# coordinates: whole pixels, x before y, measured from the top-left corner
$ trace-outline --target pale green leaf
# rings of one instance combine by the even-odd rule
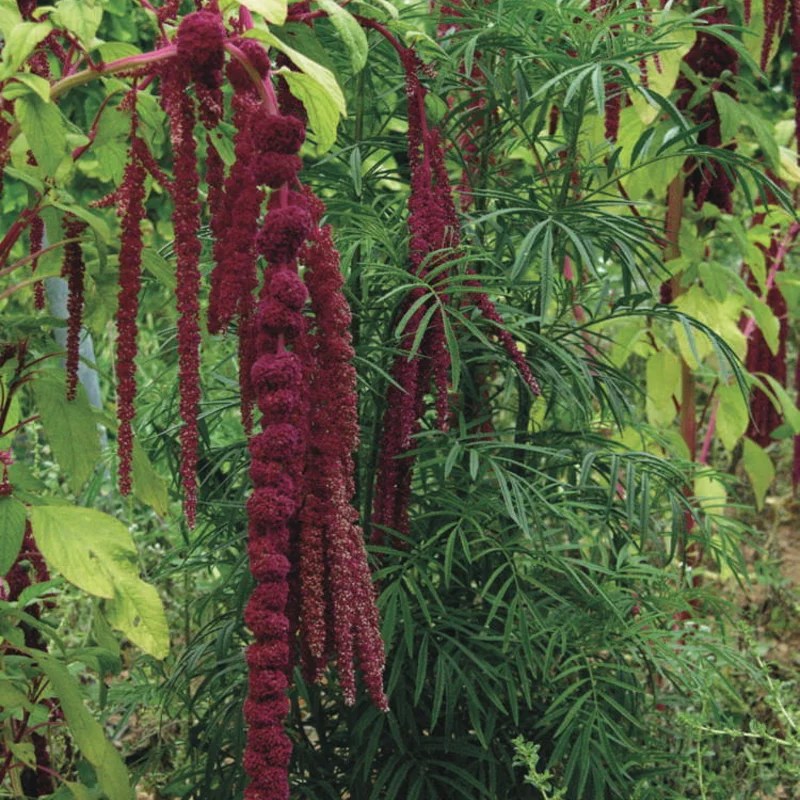
[[[292,71],[287,69],[279,72],[286,81],[292,94],[302,102],[308,115],[310,127],[315,135],[317,146],[317,151],[320,155],[328,151],[336,141],[338,124],[340,115],[336,106],[317,81],[305,74]]]
[[[675,399],[681,397],[681,368],[679,358],[666,348],[663,348],[648,358],[646,366],[647,396],[647,416],[650,423],[657,427],[666,427],[671,423],[677,413]]]
[[[775,470],[772,460],[764,449],[747,437],[744,441],[742,457],[744,468],[752,485],[755,495],[756,505],[759,510],[763,508],[766,494],[775,477]]]
[[[83,387],[79,384],[75,400],[67,401],[63,374],[56,379],[52,374],[34,381],[33,387],[36,404],[45,433],[58,463],[66,475],[71,489],[77,494],[94,470],[100,457],[100,440],[94,415]]]
[[[18,500],[12,497],[1,497],[0,502],[0,575],[6,575],[18,556],[24,538],[26,519],[26,513],[25,506]]]
[[[53,28],[48,22],[33,22],[25,21],[17,24],[10,30],[3,44],[2,53],[3,60],[0,66],[0,79],[5,79],[13,75],[31,54],[39,43],[49,35]]]
[[[731,451],[748,429],[749,422],[749,414],[747,402],[739,388],[734,384],[721,384],[717,390],[719,404],[717,408],[717,432],[722,443],[727,450]]]
[[[283,42],[268,31],[255,29],[247,32],[246,36],[257,39],[282,52],[289,57],[296,67],[303,73],[318,83],[342,116],[346,116],[346,104],[344,96],[333,73],[328,69]],[[286,74],[282,70],[280,74]]]
[[[50,103],[50,83],[45,79],[32,73],[22,72],[14,75],[12,81],[7,84],[3,91],[3,97],[10,101],[27,94],[34,93],[46,103]]]
[[[115,598],[107,605],[108,620],[115,629],[123,631],[129,639],[143,650],[158,659],[166,658],[169,652],[169,630],[161,601],[155,588],[141,580],[117,582]]]
[[[288,12],[288,0],[238,0],[239,3],[251,11],[259,14],[272,24],[281,25],[285,23]]]
[[[65,117],[53,102],[44,102],[37,94],[28,94],[17,99],[14,104],[15,114],[26,140],[38,163],[48,174],[54,175],[62,161],[69,154],[67,138],[68,126]]]
[[[37,653],[37,661],[48,679],[51,689],[59,701],[59,707],[63,711],[71,735],[84,757],[94,766],[100,787],[110,800],[132,800],[134,794],[129,781],[127,770],[117,750],[105,737],[102,726],[91,715],[86,707],[78,685],[62,663],[47,655]]]
[[[48,564],[70,581],[90,594],[110,599],[109,620],[113,626],[124,633],[130,640],[155,657],[163,658],[169,649],[169,635],[162,605],[155,589],[140,579],[136,558],[136,549],[127,527],[113,517],[91,509],[73,506],[34,506],[28,511],[36,540]]]
[[[165,482],[156,472],[147,454],[138,442],[134,441],[132,457],[132,468],[133,490],[136,497],[143,503],[149,506],[160,516],[165,517],[168,512],[168,490]]]
[[[358,73],[366,65],[368,50],[368,42],[364,30],[351,14],[335,0],[315,0],[320,8],[327,13],[339,36],[347,49],[353,71]]]
[[[76,35],[79,40],[87,47],[91,45],[95,37],[103,16],[103,8],[99,0],[59,0],[51,17],[58,27],[63,28]]]

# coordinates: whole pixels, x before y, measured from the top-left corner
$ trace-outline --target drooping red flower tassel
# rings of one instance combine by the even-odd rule
[[[779,31],[782,27],[786,12],[787,0],[764,0],[764,34],[760,62],[761,71],[766,71],[768,64],[771,50]]]
[[[121,219],[121,242],[119,258],[119,283],[117,325],[117,413],[119,424],[117,438],[119,487],[122,494],[131,492],[131,472],[133,445],[132,422],[135,416],[137,339],[138,333],[137,319],[139,304],[143,242],[141,224],[145,217],[145,181],[147,173],[140,154],[148,145],[138,137],[136,111],[133,107],[129,155],[122,182],[117,194],[118,200],[117,212]]]
[[[195,118],[194,101],[185,91],[188,75],[184,63],[169,63],[164,67],[162,75],[161,103],[169,118],[171,140],[174,156],[174,178],[172,193],[174,206],[173,221],[175,241],[178,321],[177,332],[179,367],[180,413],[184,424],[180,432],[181,448],[181,474],[184,493],[184,511],[190,528],[195,524],[197,499],[196,468],[198,438],[197,419],[200,396],[199,373],[199,350],[200,340],[199,319],[200,309],[199,302],[200,280],[199,263],[202,247],[197,235],[200,225],[199,183],[197,165],[196,144],[193,133]]]
[[[719,162],[712,160],[703,168],[693,159],[688,159],[685,168],[687,175],[685,186],[686,193],[692,192],[698,210],[708,201],[727,212],[732,213],[732,194],[734,187],[733,179],[724,170]],[[708,79],[719,80],[724,72],[738,74],[738,55],[732,47],[711,33],[701,29],[692,48],[684,58],[684,62],[698,75]],[[723,145],[721,120],[711,91],[698,104],[690,105],[696,86],[683,74],[676,83],[676,90],[681,94],[676,107],[688,113],[694,123],[707,125],[698,133],[698,144],[718,148]],[[705,18],[709,24],[723,24],[728,22],[727,11],[722,7],[706,14]],[[729,84],[720,84],[716,91],[735,97],[735,93]],[[727,149],[735,149],[735,144],[730,144]]]
[[[411,272],[422,278],[430,276],[437,296],[426,303],[424,290],[418,287],[411,291],[402,306],[404,314],[411,312],[402,335],[400,351],[391,369],[392,383],[387,390],[387,404],[384,418],[372,521],[371,541],[381,544],[388,529],[406,536],[408,532],[408,509],[414,460],[411,454],[425,404],[425,395],[433,379],[440,428],[446,429],[449,412],[448,391],[450,364],[444,333],[443,306],[448,300],[444,287],[450,274],[448,262],[459,257],[459,223],[451,191],[438,129],[429,129],[425,116],[425,90],[420,81],[421,62],[413,51],[406,49],[401,54],[406,74],[406,91],[408,102],[408,152],[412,175],[408,222]],[[526,383],[538,395],[539,387],[522,355],[508,331],[499,326],[494,332],[519,368]],[[502,325],[502,319],[475,277],[466,282],[474,291],[468,297],[489,321]],[[416,352],[411,352],[432,301],[437,303]]]
[[[356,372],[352,364],[353,352],[350,331],[351,313],[343,292],[343,281],[330,227],[316,228],[300,253],[300,260],[307,267],[306,277],[314,319],[311,339],[313,366],[310,388],[310,435],[306,471],[306,499],[301,515],[300,567],[303,633],[310,655],[309,674],[318,679],[327,660],[326,630],[332,629],[340,684],[347,704],[354,703],[356,694],[354,657],[359,661],[367,689],[376,705],[384,711],[388,706],[382,683],[385,658],[380,634],[376,600],[361,529],[351,502],[354,490],[352,453],[357,449],[359,435]]]
[[[81,334],[84,303],[84,286],[85,266],[81,244],[78,240],[64,245],[64,257],[62,265],[62,276],[66,279],[68,286],[68,297],[67,306],[68,314],[66,354],[66,392],[68,400],[73,400],[77,392]],[[79,239],[87,226],[85,222],[69,216],[64,219],[63,225],[67,239]]]
[[[30,251],[32,255],[39,252],[43,248],[45,228],[44,221],[40,215],[36,215],[31,222],[29,237]],[[44,310],[46,303],[44,285],[42,281],[37,281],[34,285],[34,307],[38,310]],[[38,267],[38,256],[31,261],[31,272],[35,273]]]

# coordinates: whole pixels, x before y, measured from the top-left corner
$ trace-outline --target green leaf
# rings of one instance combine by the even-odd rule
[[[177,285],[174,266],[157,252],[150,248],[144,248],[142,252],[142,264],[147,271],[162,284],[167,288],[174,291]]]
[[[17,24],[11,29],[6,38],[2,48],[3,60],[0,66],[0,80],[4,80],[14,74],[22,64],[31,54],[38,44],[49,35],[53,28],[48,22],[33,22],[25,21]]]
[[[771,459],[764,449],[747,437],[744,441],[742,458],[744,468],[751,482],[755,495],[757,509],[761,510],[768,490],[775,476],[775,469]]]
[[[155,588],[141,580],[118,581],[114,599],[107,607],[108,622],[116,629],[123,631],[128,638],[143,650],[158,659],[164,659],[169,653],[169,630],[161,601]]]
[[[25,532],[26,516],[25,506],[18,500],[12,497],[1,497],[0,502],[0,575],[5,575],[13,565],[20,551]]]
[[[288,12],[288,0],[238,0],[239,3],[251,11],[260,14],[270,23],[278,25],[284,25]]]
[[[647,398],[647,403],[646,407],[648,420],[652,425],[659,427],[666,427],[672,422],[677,412],[674,398],[681,396],[681,370],[679,358],[665,347],[648,358],[646,366]]]
[[[134,441],[132,457],[132,467],[133,489],[135,496],[143,503],[150,506],[158,515],[164,517],[168,512],[168,493],[166,483],[156,472],[147,454],[138,441]]]
[[[758,327],[762,334],[769,348],[773,355],[777,355],[779,347],[779,340],[780,322],[770,307],[763,301],[754,296],[749,299],[748,303],[752,311]]]
[[[751,105],[739,103],[726,93],[714,91],[713,95],[716,107],[720,117],[723,143],[727,143],[735,138],[743,125],[751,129],[756,140],[763,150],[766,163],[769,168],[778,171],[780,167],[780,156],[773,129],[758,113]]]
[[[33,742],[18,742],[8,741],[9,747],[16,759],[30,767],[36,767],[36,757]]]
[[[91,46],[101,22],[103,14],[103,6],[96,0],[59,0],[51,17],[60,28],[64,28],[74,34],[87,47]]]
[[[33,387],[36,404],[45,433],[58,463],[66,474],[70,488],[77,494],[94,470],[100,457],[100,440],[94,415],[83,387],[79,385],[75,399],[67,401],[64,379],[62,374],[57,378],[51,376],[41,377],[33,383]]]
[[[102,241],[107,243],[111,237],[109,226],[103,218],[76,203],[68,204],[57,202],[52,202],[54,207],[69,213],[77,217],[87,223]]]
[[[747,430],[749,423],[749,414],[748,405],[741,391],[733,384],[721,384],[718,389],[718,395],[719,405],[717,409],[717,432],[722,443],[727,450],[732,450]]]
[[[351,14],[334,0],[316,0],[319,7],[327,13],[339,36],[348,51],[353,72],[359,72],[366,65],[368,50],[368,42],[364,30]]]
[[[24,693],[16,688],[10,680],[4,678],[0,680],[0,706],[5,712],[21,708],[30,708],[32,705]]]
[[[333,73],[328,69],[283,42],[268,31],[254,29],[247,32],[246,36],[257,39],[287,55],[301,73],[294,73],[286,68],[276,71],[288,81],[294,95],[305,102],[305,98],[296,94],[289,79],[290,75],[302,74],[319,86],[311,93],[306,80],[306,87],[303,91],[312,94],[316,103],[324,103],[333,107],[342,116],[346,116],[346,104],[344,96]],[[321,133],[317,132],[318,138]]]
[[[46,103],[50,103],[50,85],[48,81],[41,77],[31,73],[21,72],[13,76],[10,83],[7,84],[3,91],[3,97],[10,101],[32,92],[36,94]]]
[[[110,599],[109,621],[133,642],[156,658],[165,658],[169,648],[169,634],[164,611],[155,589],[140,579],[136,561],[137,551],[127,528],[113,517],[94,510],[75,506],[34,506],[29,509],[29,515],[37,543],[49,564],[69,581],[90,594]]]
[[[85,705],[77,683],[67,670],[65,666],[50,656],[37,653],[36,657],[40,667],[47,677],[66,719],[71,734],[84,757],[94,766],[100,787],[110,800],[132,800],[134,794],[130,784],[126,768],[117,750],[105,737],[102,726],[91,716]]]
[[[278,71],[286,81],[292,94],[302,102],[308,115],[310,127],[315,135],[318,155],[328,151],[336,141],[338,124],[340,115],[339,111],[335,104],[317,81],[305,74],[286,69]]]
[[[54,175],[62,161],[68,154],[67,134],[69,129],[65,117],[53,102],[45,103],[37,94],[28,94],[17,99],[14,105],[16,117],[29,146],[41,167],[50,175]]]

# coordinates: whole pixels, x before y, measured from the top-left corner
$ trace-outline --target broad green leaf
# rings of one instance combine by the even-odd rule
[[[17,742],[9,741],[8,744],[11,751],[14,755],[16,760],[20,761],[30,767],[36,767],[36,757],[33,742]]]
[[[70,488],[77,494],[94,470],[100,457],[100,440],[94,415],[83,387],[79,385],[75,399],[67,401],[63,374],[57,379],[52,376],[41,377],[33,383],[33,387],[36,404],[45,433],[58,463],[67,476]]]
[[[2,48],[3,61],[0,65],[0,79],[4,80],[14,74],[31,54],[39,43],[49,35],[53,28],[48,22],[33,22],[25,21],[17,24],[9,31]]]
[[[7,39],[11,31],[23,21],[17,3],[13,0],[0,0],[0,34],[5,39]]]
[[[770,307],[763,301],[752,295],[748,302],[758,327],[773,355],[777,354],[779,347],[779,340],[780,322]]]
[[[89,789],[82,784],[68,781],[65,781],[65,784],[69,789],[75,799],[76,800],[93,800],[93,796]]]
[[[129,780],[127,770],[117,750],[105,737],[102,726],[91,715],[85,705],[77,683],[63,664],[48,655],[37,653],[37,661],[48,679],[51,689],[59,701],[59,705],[65,716],[70,732],[83,756],[94,766],[100,787],[110,800],[132,800],[134,796]]]
[[[255,29],[247,32],[247,36],[264,42],[288,56],[297,68],[305,75],[317,82],[341,115],[346,117],[346,104],[344,96],[333,73],[328,69],[283,42],[268,31]],[[285,76],[285,71],[281,70],[280,73]]]
[[[36,94],[46,103],[50,103],[50,85],[48,81],[41,77],[31,73],[21,72],[13,76],[12,82],[8,83],[3,91],[3,96],[8,100],[12,100],[32,92]]]
[[[132,468],[133,492],[142,503],[151,507],[158,515],[163,517],[168,514],[168,490],[165,482],[156,472],[147,454],[141,446],[138,441],[134,441],[132,457]]]
[[[59,0],[51,17],[58,26],[67,30],[76,35],[79,40],[87,47],[91,46],[101,22],[103,14],[103,8],[99,0]]]
[[[91,509],[74,506],[34,506],[29,509],[29,515],[37,543],[49,564],[69,581],[90,594],[110,599],[109,621],[132,641],[154,657],[163,658],[169,649],[168,629],[162,605],[155,590],[139,577],[135,546],[127,528],[113,517]]]
[[[739,388],[734,384],[721,384],[717,391],[719,404],[717,408],[717,421],[716,430],[723,445],[727,450],[731,451],[748,429],[749,422],[749,414],[747,402]]]
[[[751,105],[738,102],[729,95],[722,92],[713,92],[716,107],[720,116],[723,144],[734,139],[742,126],[750,127],[757,141],[763,150],[767,165],[774,170],[780,170],[780,156],[773,129],[759,114]]]
[[[288,0],[238,0],[239,3],[251,11],[260,14],[270,23],[278,25],[284,25],[288,12]]]
[[[704,512],[715,514],[720,514],[725,507],[727,502],[727,492],[724,485],[720,481],[713,477],[704,475],[695,479],[694,486],[694,496],[700,507]]]
[[[159,660],[167,657],[170,647],[168,626],[161,601],[155,588],[141,580],[117,581],[115,597],[107,606],[108,621],[116,629],[124,632],[129,639],[143,650]]]
[[[13,497],[1,497],[0,502],[0,575],[6,575],[18,556],[24,537],[26,521],[26,513],[25,506],[18,500]]]
[[[338,124],[340,115],[339,111],[335,104],[317,81],[303,73],[286,70],[278,70],[286,81],[292,94],[303,103],[309,118],[309,125],[314,132],[317,144],[317,151],[320,155],[328,151],[336,141]]]
[[[53,102],[44,102],[37,94],[29,94],[17,99],[14,104],[15,114],[29,146],[41,167],[50,175],[54,175],[62,161],[69,154],[67,136],[69,130],[65,117]]]
[[[786,147],[781,146],[779,150],[780,168],[778,172],[780,178],[792,185],[797,185],[800,181],[800,167],[797,163],[797,154],[792,150]]]
[[[685,26],[675,29],[659,40],[659,44],[671,45],[670,49],[659,50],[658,62],[654,56],[646,58],[647,82],[647,90],[668,98],[675,86],[684,56],[691,50],[697,35],[694,27]],[[650,104],[644,96],[638,92],[631,92],[632,104],[643,123],[650,125],[661,113],[661,108]]]
[[[23,692],[17,689],[11,681],[4,678],[0,678],[0,707],[5,711],[9,711],[21,708],[30,708],[32,705]]]
[[[775,399],[773,402],[783,415],[786,421],[796,433],[800,434],[800,409],[790,397],[785,388],[771,375],[764,373],[758,373],[768,386]]]
[[[315,0],[320,8],[327,13],[338,34],[348,51],[353,72],[359,72],[366,65],[368,50],[368,42],[364,30],[351,14],[335,0]]]
[[[775,476],[775,469],[771,459],[764,449],[747,437],[744,441],[742,458],[744,468],[751,482],[755,495],[757,509],[762,510],[766,494]]]
[[[651,424],[657,427],[666,427],[672,422],[677,412],[674,398],[681,398],[681,370],[679,358],[666,348],[662,349],[648,358],[646,366],[647,396],[647,403],[646,407],[648,420]]]
[[[69,213],[77,217],[88,224],[97,235],[104,242],[108,242],[111,236],[109,226],[102,217],[78,204],[67,204],[59,202],[52,202],[54,207]]]

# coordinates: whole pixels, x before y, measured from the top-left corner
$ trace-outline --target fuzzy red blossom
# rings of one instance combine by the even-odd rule
[[[187,15],[181,20],[176,37],[177,56],[189,70],[194,81],[208,86],[218,87],[221,82],[221,73],[225,57],[224,44],[226,33],[220,14],[209,11],[197,11]]]
[[[66,371],[67,378],[66,391],[68,400],[73,400],[77,392],[80,358],[79,354],[84,304],[84,288],[85,266],[80,240],[64,245],[64,257],[62,265],[62,276],[66,279],[68,286],[68,308]],[[64,224],[65,234],[68,239],[79,239],[88,224],[73,217],[65,217]]]
[[[286,264],[294,260],[301,246],[312,230],[313,222],[308,211],[300,206],[290,206],[282,208],[273,209],[267,216],[256,241],[257,250],[268,262],[275,264]]]
[[[257,40],[243,38],[234,40],[232,44],[245,56],[250,65],[262,79],[266,78],[270,70],[270,59],[267,51]],[[236,92],[241,93],[249,92],[255,94],[257,89],[249,72],[235,57],[229,63],[226,69],[228,79]]]
[[[685,167],[687,174],[685,190],[692,193],[699,210],[707,201],[732,214],[733,180],[724,170],[719,162],[713,160],[703,167],[693,159],[688,159]],[[725,72],[736,74],[738,70],[738,55],[732,47],[711,33],[701,29],[693,46],[683,60],[695,74],[712,81],[718,81]],[[706,125],[698,134],[698,143],[710,147],[719,147],[723,144],[721,122],[712,91],[706,92],[700,102],[692,104],[695,86],[687,76],[682,75],[675,86],[680,95],[677,105],[680,110],[687,112],[695,124]],[[721,24],[728,22],[727,13],[723,7],[706,14],[705,19],[710,24]],[[715,90],[735,97],[735,91],[727,84],[721,84]],[[733,149],[736,145],[729,145],[727,149]]]
[[[305,125],[303,121],[292,115],[272,114],[262,108],[253,115],[251,126],[251,135],[254,142],[260,151],[286,155],[293,155],[299,152],[305,139]]]
[[[791,73],[794,98],[795,136],[800,151],[800,0],[791,0],[790,9],[790,24],[792,52]],[[800,155],[797,160],[800,164]]]
[[[770,53],[780,30],[781,30],[786,14],[787,4],[789,4],[790,0],[764,0],[763,4],[764,22],[764,33],[762,43],[762,49],[760,59],[760,66],[762,71],[766,71],[769,61]],[[791,0],[793,6],[795,0]]]
[[[605,138],[609,141],[616,142],[618,137],[623,94],[620,84],[612,81],[605,86],[606,95],[605,120]]]
[[[43,248],[45,228],[44,222],[40,215],[37,215],[32,219],[29,234],[30,251],[32,255],[39,252]],[[44,285],[42,281],[37,281],[34,285],[34,307],[38,310],[44,310],[46,303]],[[35,273],[38,266],[38,256],[31,261],[31,272]]]
[[[116,362],[118,434],[119,487],[122,494],[128,494],[131,490],[131,472],[133,445],[132,421],[135,415],[134,403],[136,395],[137,318],[139,305],[143,242],[141,224],[145,217],[145,185],[146,171],[137,153],[136,116],[134,112],[131,133],[132,143],[121,186],[118,192],[119,203],[117,211],[121,218],[121,238],[119,260],[119,283],[117,323],[117,358]]]
[[[202,247],[197,235],[200,225],[199,183],[196,144],[193,133],[195,118],[195,103],[185,91],[186,73],[180,64],[167,64],[162,73],[161,103],[169,119],[171,140],[174,156],[174,181],[172,195],[174,205],[173,222],[175,240],[178,320],[177,331],[179,366],[180,412],[184,424],[180,432],[181,448],[181,475],[184,493],[184,509],[189,527],[195,524],[197,495],[196,470],[198,440],[197,417],[200,398],[199,371],[199,347],[200,343],[199,312],[200,275],[199,264]]]
[[[425,116],[425,90],[420,81],[421,63],[413,51],[407,50],[401,55],[406,74],[406,91],[408,102],[408,152],[412,175],[408,219],[411,271],[420,277],[431,276],[433,292],[430,301],[438,303],[420,340],[418,333],[429,307],[419,286],[411,291],[401,307],[405,315],[413,308],[402,335],[400,351],[391,368],[392,382],[387,391],[387,410],[384,417],[373,513],[372,541],[381,543],[388,529],[407,536],[409,527],[408,514],[414,459],[411,453],[425,406],[425,397],[432,381],[435,389],[437,413],[440,427],[446,430],[449,416],[449,374],[451,367],[445,338],[442,306],[449,301],[445,288],[450,272],[448,262],[460,258],[459,222],[453,199],[438,130],[429,128]],[[507,350],[531,390],[538,395],[539,386],[510,334],[502,326],[502,319],[476,279],[467,282],[475,291],[469,296],[487,319],[498,325],[495,334]],[[417,352],[412,354],[412,346],[419,341]]]
[[[350,502],[354,491],[352,454],[358,443],[357,390],[350,331],[351,314],[343,291],[343,281],[330,227],[317,228],[301,252],[300,259],[307,269],[306,278],[314,320],[311,336],[313,356],[310,389],[311,422],[306,472],[307,491],[301,516],[300,569],[302,608],[302,628],[310,657],[305,666],[310,678],[318,678],[331,645],[336,655],[337,671],[347,703],[355,702],[355,664],[358,660],[370,695],[380,709],[388,707],[382,686],[384,657],[373,590],[362,533]],[[290,300],[299,292],[287,283],[280,288]],[[333,632],[333,642],[328,642],[328,630]]]

